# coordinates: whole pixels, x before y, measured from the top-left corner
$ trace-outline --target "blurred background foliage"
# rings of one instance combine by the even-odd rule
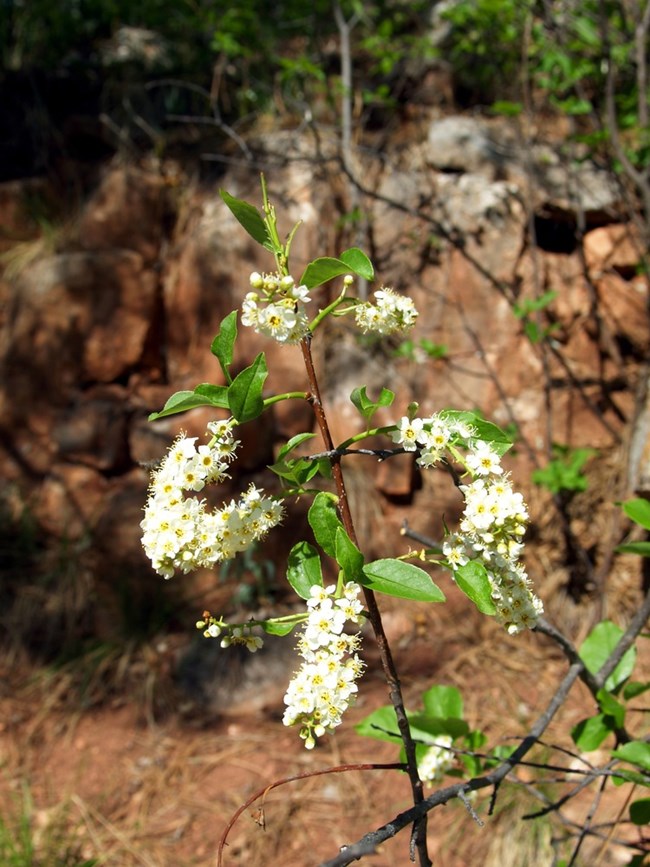
[[[357,113],[358,124],[377,122],[376,107],[398,110],[431,64],[443,64],[452,71],[455,103],[460,108],[492,106],[497,113],[516,114],[528,109],[578,118],[577,134],[592,152],[604,147],[612,135],[607,94],[613,88],[616,123],[625,138],[623,151],[637,169],[646,167],[649,156],[646,73],[648,17],[642,0],[377,0],[298,0],[219,2],[208,0],[145,0],[137,5],[125,0],[70,0],[56,5],[47,0],[2,0],[0,17],[1,91],[0,123],[7,132],[0,164],[3,178],[47,171],[56,155],[77,158],[99,158],[121,147],[169,154],[175,145],[224,138],[224,123],[243,133],[263,113],[282,114],[285,119],[336,122],[341,94],[341,21],[349,30],[355,94],[367,110]]]

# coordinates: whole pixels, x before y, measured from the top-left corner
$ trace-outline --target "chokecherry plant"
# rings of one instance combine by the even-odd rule
[[[180,434],[152,478],[142,526],[144,548],[156,571],[165,578],[221,563],[257,542],[283,520],[283,502],[290,497],[312,497],[308,518],[314,539],[296,543],[289,554],[285,577],[305,606],[303,612],[235,624],[207,610],[196,624],[206,638],[219,638],[223,647],[241,643],[254,653],[262,646],[264,634],[287,635],[297,628],[296,652],[301,661],[286,690],[283,724],[296,727],[308,750],[338,727],[355,696],[365,667],[361,655],[361,626],[367,619],[374,633],[391,704],[358,728],[362,733],[402,742],[402,765],[410,778],[414,808],[423,808],[423,781],[435,781],[451,766],[453,738],[464,736],[467,744],[480,745],[462,719],[460,696],[452,688],[433,688],[424,695],[425,715],[407,714],[376,596],[382,594],[429,603],[443,603],[446,597],[422,565],[443,567],[483,614],[495,617],[510,634],[538,625],[543,607],[532,589],[521,559],[528,513],[523,499],[500,464],[512,441],[501,429],[472,412],[428,407],[423,414],[415,403],[391,426],[371,427],[376,410],[392,406],[395,395],[386,387],[374,401],[361,385],[349,397],[363,419],[365,430],[337,445],[333,442],[312,355],[312,343],[326,319],[350,318],[363,333],[406,335],[416,322],[418,313],[411,299],[385,286],[374,292],[374,301],[361,301],[354,296],[354,278],[374,281],[373,265],[361,249],[348,249],[335,258],[316,258],[296,280],[290,269],[291,244],[299,225],[294,226],[283,243],[280,238],[276,214],[262,177],[263,211],[222,191],[222,199],[245,230],[275,258],[274,269],[267,273],[252,273],[239,317],[239,323],[302,354],[305,368],[305,391],[266,395],[267,366],[264,352],[236,376],[231,373],[238,329],[238,310],[225,317],[210,348],[220,364],[225,384],[205,384],[174,394],[152,420],[207,405],[225,416],[209,424],[205,444]],[[465,508],[458,529],[447,533],[441,545],[421,548],[401,557],[367,561],[350,512],[342,464],[349,455],[367,454],[381,460],[409,451],[422,469],[442,468],[464,496]],[[295,450],[317,434],[310,431],[293,436],[281,449],[271,469],[280,478],[282,493],[270,495],[252,485],[240,497],[212,510],[200,496],[206,485],[221,483],[237,454],[236,429],[281,400],[301,400],[310,402],[325,449],[317,454],[296,456]],[[423,865],[428,863],[425,808],[413,817],[412,851]],[[325,283],[341,280],[339,292],[331,303],[316,310],[312,295]],[[323,554],[336,564],[337,580],[329,584],[324,578]],[[383,449],[362,447],[364,440],[384,435],[387,441]],[[329,481],[330,492],[310,485],[317,475]],[[442,728],[429,720],[448,720]]]

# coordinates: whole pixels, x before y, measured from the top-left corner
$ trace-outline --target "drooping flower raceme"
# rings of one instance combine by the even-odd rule
[[[417,319],[418,313],[411,299],[405,296],[398,295],[394,290],[385,287],[374,293],[376,304],[369,302],[362,303],[355,307],[355,318],[357,326],[365,333],[373,332],[383,336],[407,331],[414,326]]]
[[[528,517],[527,509],[521,493],[514,491],[508,476],[504,474],[499,455],[488,442],[478,439],[471,427],[455,418],[435,414],[427,418],[403,418],[392,435],[394,441],[408,451],[420,451],[416,462],[423,468],[435,466],[443,459],[446,450],[452,447],[454,456],[459,459],[458,446],[466,452],[463,462],[473,480],[459,487],[465,498],[465,508],[458,532],[446,536],[443,545],[443,553],[452,573],[472,560],[479,560],[485,567],[491,585],[497,620],[512,634],[534,626],[543,611],[541,600],[533,593],[525,568],[519,561]]]
[[[234,419],[211,423],[208,427],[212,437],[209,444],[196,446],[197,438],[189,438],[182,434],[176,439],[157,471],[153,472],[144,518],[141,523],[143,547],[155,570],[165,578],[171,578],[176,571],[187,573],[199,567],[211,567],[216,563],[232,557],[266,535],[269,529],[278,524],[283,514],[281,504],[252,485],[240,498],[211,511],[203,500],[185,496],[186,492],[201,492],[207,483],[219,483],[226,477],[229,464],[234,458],[238,444],[233,435]]]
[[[311,587],[311,596],[307,603],[308,618],[297,646],[304,662],[291,681],[284,699],[286,706],[283,721],[286,726],[301,725],[300,735],[309,750],[315,746],[316,738],[334,730],[342,722],[342,715],[353,701],[357,691],[356,681],[366,667],[356,652],[360,644],[360,634],[348,634],[343,631],[347,623],[359,626],[363,621],[363,606],[359,599],[360,588],[354,581],[344,585],[342,597],[336,598],[334,584],[325,588],[318,585]]]
[[[296,286],[293,278],[275,273],[261,275],[254,271],[250,276],[251,291],[246,294],[242,306],[242,323],[252,328],[256,331],[281,343],[296,344],[309,332],[309,320],[304,308],[305,304],[310,301],[307,286]]]

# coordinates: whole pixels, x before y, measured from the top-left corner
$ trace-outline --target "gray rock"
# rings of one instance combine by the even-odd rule
[[[430,167],[446,172],[482,174],[492,180],[502,175],[504,170],[504,152],[490,135],[486,126],[478,119],[460,116],[451,116],[432,123],[429,129],[426,147],[425,160]]]

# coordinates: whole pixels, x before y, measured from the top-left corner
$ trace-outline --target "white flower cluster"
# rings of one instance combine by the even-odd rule
[[[471,483],[459,486],[467,502],[458,532],[448,535],[443,544],[443,552],[450,567],[455,570],[472,560],[479,559],[485,567],[492,586],[492,595],[496,608],[496,618],[512,635],[533,626],[544,610],[541,601],[533,592],[525,569],[518,559],[523,549],[522,537],[525,533],[528,514],[522,494],[514,491],[508,478],[504,475],[499,456],[488,443],[474,437],[471,426],[433,414],[429,419],[403,417],[392,439],[407,451],[420,451],[417,461],[421,467],[432,467],[441,461],[446,447],[460,445],[466,450],[465,466],[473,478]]]
[[[250,276],[250,284],[253,291],[247,293],[242,305],[242,324],[252,327],[256,331],[281,343],[296,344],[309,332],[309,320],[303,305],[310,301],[307,286],[296,286],[293,278],[275,273],[261,275],[254,271]]]
[[[385,287],[373,293],[377,304],[366,302],[355,307],[355,318],[357,326],[365,333],[374,332],[383,336],[406,331],[415,325],[418,313],[411,299],[407,297],[398,295],[394,290]]]
[[[428,748],[424,754],[418,758],[418,774],[421,781],[431,785],[440,780],[445,773],[452,767],[454,760],[454,755],[450,748],[452,744],[452,737],[448,735],[436,736],[436,742]]]
[[[200,492],[207,483],[218,483],[226,477],[229,462],[233,460],[238,444],[233,435],[234,419],[208,424],[212,438],[209,444],[196,447],[196,439],[181,434],[171,447],[158,470],[153,473],[144,518],[141,523],[143,547],[155,570],[165,578],[171,578],[177,569],[185,574],[199,567],[212,567],[215,563],[232,557],[262,537],[282,519],[281,503],[263,495],[263,491],[251,485],[238,501],[234,500],[217,510],[210,511],[203,500],[184,496],[185,492]]]
[[[356,652],[360,644],[360,634],[349,635],[343,631],[347,622],[359,625],[363,622],[362,605],[358,597],[361,588],[354,582],[349,582],[344,586],[341,598],[335,598],[335,586],[313,586],[307,605],[309,615],[298,645],[298,650],[305,661],[290,683],[284,701],[287,706],[282,722],[288,727],[299,723],[301,727],[300,736],[309,750],[315,746],[316,738],[334,730],[341,722],[343,713],[353,701],[357,690],[356,680],[364,671],[364,664]]]
[[[393,441],[401,446],[406,451],[419,451],[417,462],[422,468],[433,467],[443,459],[445,450],[453,439],[468,440],[472,437],[473,431],[468,425],[461,421],[446,419],[436,414],[426,418],[416,418],[410,419],[406,416],[402,417],[397,430],[392,433]],[[492,454],[498,465],[498,456]]]

